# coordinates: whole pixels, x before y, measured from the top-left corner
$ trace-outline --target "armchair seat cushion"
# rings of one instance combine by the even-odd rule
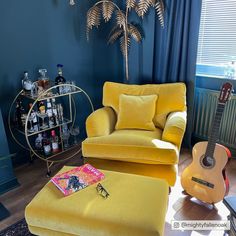
[[[92,157],[104,159],[115,160],[148,164],[163,164],[172,165],[178,163],[178,149],[173,143],[167,142],[161,140],[162,134],[162,130],[157,128],[153,131],[137,130],[117,130],[113,132],[109,135],[97,137],[91,137],[86,139],[82,144],[83,156],[88,157]]]

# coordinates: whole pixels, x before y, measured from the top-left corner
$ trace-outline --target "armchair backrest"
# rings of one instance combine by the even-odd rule
[[[111,82],[105,82],[103,89],[103,106],[107,106],[112,107],[117,115],[119,111],[119,97],[121,94],[134,95],[149,95],[154,94],[158,95],[156,107],[156,113],[153,120],[154,124],[158,127],[163,129],[165,125],[168,114],[172,112],[179,111],[186,111],[186,87],[184,83],[179,83],[157,84],[135,85],[124,84]]]

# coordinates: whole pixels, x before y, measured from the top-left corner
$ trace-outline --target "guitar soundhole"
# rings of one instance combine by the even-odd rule
[[[213,168],[215,164],[215,159],[212,157],[203,155],[201,159],[201,165],[205,168]]]

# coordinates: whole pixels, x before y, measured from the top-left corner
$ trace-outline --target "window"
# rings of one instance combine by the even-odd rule
[[[236,0],[202,0],[202,7],[200,27],[198,48],[197,65],[197,74],[204,74],[213,75],[224,76],[224,70],[227,64],[229,64],[232,60],[236,60]]]

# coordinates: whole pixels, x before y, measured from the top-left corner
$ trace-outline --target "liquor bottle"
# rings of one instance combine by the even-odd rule
[[[43,153],[43,141],[42,143],[43,139],[41,132],[39,135],[38,133],[38,136],[35,140],[35,147],[37,151],[41,153],[42,151]]]
[[[22,86],[25,93],[25,94],[29,95],[31,94],[32,84],[33,84],[31,80],[29,78],[28,73],[26,70],[24,73],[24,76],[22,80]]]
[[[53,114],[52,105],[49,98],[48,100],[47,98],[47,108],[46,112],[48,116],[49,127],[52,128],[54,125],[54,121]]]
[[[33,120],[31,114],[32,113],[30,113],[27,125],[28,132],[33,133],[34,131],[32,121],[33,123]],[[32,105],[32,103],[30,103],[29,106],[29,111],[31,109]]]
[[[45,131],[43,134],[42,146],[43,144],[43,151],[45,156],[49,156],[50,155],[52,151],[51,150],[51,143],[49,139],[48,140],[47,135]]]
[[[32,132],[38,132],[39,130],[39,126],[38,122],[37,115],[34,109],[31,110],[30,118],[31,124],[31,128]],[[32,103],[30,103],[29,106],[30,110],[32,106]]]
[[[52,153],[58,153],[59,151],[59,139],[57,135],[56,134],[55,130],[52,130],[51,133],[51,141],[52,149]]]
[[[15,118],[15,122],[17,127],[19,128],[23,128],[22,115],[22,103],[20,99],[19,98],[16,102]]]
[[[49,89],[50,85],[50,80],[48,76],[46,75],[47,71],[46,69],[39,69],[40,78],[39,76],[38,81],[38,85],[44,89],[42,90],[46,90]]]
[[[59,123],[62,124],[64,120],[64,117],[62,104],[57,104],[56,106],[58,117]]]
[[[23,128],[26,124],[26,119],[27,115],[24,108],[22,104],[22,103],[21,99],[19,105],[20,103],[20,108],[21,118],[22,126]]]
[[[56,78],[55,79],[55,84],[58,85],[63,84],[67,81],[66,80],[63,76],[63,72],[62,71],[63,65],[59,64],[57,66],[58,74]],[[58,89],[59,94],[63,94],[63,88],[61,85]]]
[[[59,123],[59,121],[57,109],[55,101],[55,98],[52,98],[52,108],[53,114],[54,126],[58,125]]]

